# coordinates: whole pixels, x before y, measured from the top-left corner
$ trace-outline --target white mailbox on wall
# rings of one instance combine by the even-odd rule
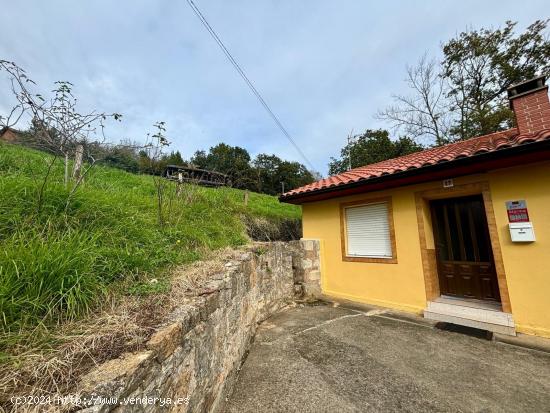
[[[516,222],[514,223],[509,223],[509,226],[511,237],[512,242],[535,242],[535,236],[533,226],[531,222]]]

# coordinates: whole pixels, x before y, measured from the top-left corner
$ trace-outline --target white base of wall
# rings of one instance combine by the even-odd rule
[[[424,317],[428,319],[476,328],[514,336],[516,336],[515,325],[511,314],[500,311],[500,306],[494,304],[480,303],[470,301],[451,299],[444,297],[440,297],[434,301],[428,302],[428,305],[424,312]]]

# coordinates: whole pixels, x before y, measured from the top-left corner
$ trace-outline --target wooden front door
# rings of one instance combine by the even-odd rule
[[[444,295],[495,301],[500,301],[500,297],[483,200],[481,195],[431,201],[431,207],[435,241],[440,293]]]

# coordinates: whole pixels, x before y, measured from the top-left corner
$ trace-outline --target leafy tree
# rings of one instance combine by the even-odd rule
[[[142,173],[147,174],[151,174],[154,172],[151,168],[151,161],[148,154],[146,150],[143,149],[138,152],[138,157],[137,161],[138,161],[139,172]]]
[[[390,139],[388,131],[380,129],[374,130],[368,129],[361,135],[356,135],[341,151],[340,159],[332,158],[329,164],[329,174],[336,174],[347,171],[351,164],[351,168],[355,168],[378,162],[419,151],[425,148],[408,137],[402,137],[394,141]]]
[[[167,165],[184,165],[185,163],[180,152],[180,151],[173,152],[172,150],[169,155],[165,156],[163,160],[166,164]]]
[[[303,164],[283,160],[275,155],[259,154],[252,162],[248,151],[238,146],[234,147],[221,142],[207,151],[197,151],[191,159],[190,163],[199,168],[216,171],[229,175],[234,187],[275,195],[281,193],[283,184],[285,191],[313,182],[315,178]]]
[[[118,168],[127,171],[127,172],[138,173],[140,169],[139,161],[138,160],[138,156],[135,151],[134,148],[126,146],[119,146],[107,151],[107,154],[103,157],[102,163],[112,167]]]
[[[315,177],[308,171],[306,167],[298,162],[285,161],[275,155],[260,154],[253,160],[253,167],[256,174],[256,191],[273,195],[280,194],[284,188],[285,191],[305,185],[314,181]]]
[[[210,148],[208,154],[204,151],[197,151],[191,159],[191,163],[199,168],[220,172],[229,175],[234,187],[241,188],[250,188],[254,182],[254,178],[252,169],[250,165],[251,157],[247,150],[237,146],[233,147],[224,143],[219,144]]]
[[[313,182],[317,179],[304,165],[298,162],[282,161],[279,166],[278,171],[278,176],[280,180],[284,186],[284,190],[286,191],[297,188],[301,186],[306,185]]]
[[[547,31],[548,20],[537,20],[518,35],[514,31],[517,24],[508,20],[502,28],[471,30],[462,32],[442,45],[443,61],[439,64],[425,56],[414,66],[408,67],[406,80],[410,94],[394,95],[394,104],[378,112],[377,118],[386,120],[393,128],[415,139],[428,139],[437,146],[458,139],[465,139],[513,127],[514,117],[504,92],[512,84],[532,78],[539,74],[550,74],[550,42]]]
[[[187,163],[183,159],[179,151],[174,152],[172,151],[168,154],[162,154],[159,158],[157,162],[157,169],[161,174],[168,165],[172,165],[185,166]]]
[[[282,161],[280,158],[274,155],[260,154],[253,160],[253,166],[256,178],[255,189],[257,192],[277,194],[277,187],[281,188],[281,183],[275,173]]]
[[[513,33],[517,22],[506,21],[505,28],[472,30],[463,32],[443,45],[443,75],[449,83],[450,89],[448,95],[458,116],[451,133],[461,139],[509,128],[513,123],[513,116],[504,93],[509,86],[520,81],[526,80],[539,74],[548,74],[550,70],[550,42],[545,33],[548,21],[537,20],[527,28],[525,32],[517,36]]]
[[[205,150],[197,150],[193,156],[190,160],[191,164],[197,168],[206,169],[208,168],[208,160],[207,158],[208,156]]]

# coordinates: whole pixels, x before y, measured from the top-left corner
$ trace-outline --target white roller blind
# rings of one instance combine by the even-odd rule
[[[378,203],[345,208],[346,220],[347,248],[347,255],[351,256],[381,258],[392,258],[392,252],[390,232],[388,217],[388,206],[387,202]]]

